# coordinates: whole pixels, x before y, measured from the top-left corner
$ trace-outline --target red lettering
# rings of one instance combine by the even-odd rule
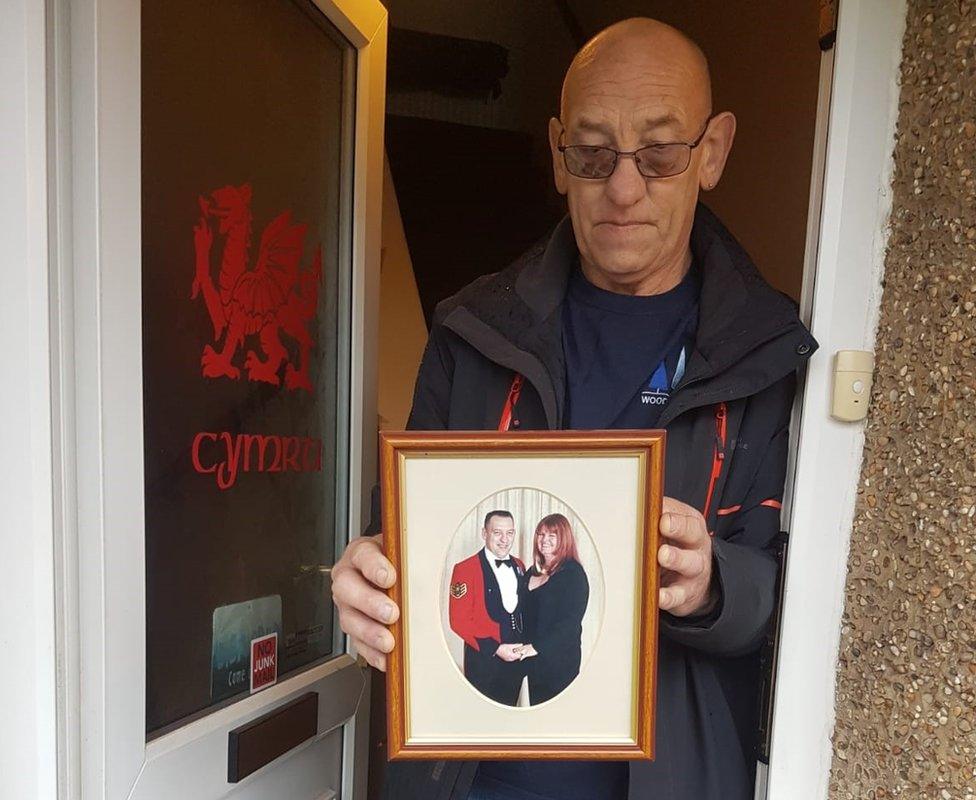
[[[217,485],[222,490],[230,489],[235,485],[240,472],[303,472],[322,471],[323,442],[318,438],[290,436],[222,432],[218,433],[203,431],[194,436],[191,447],[191,461],[194,471],[200,474],[215,474]],[[208,464],[204,465],[205,456],[202,452],[206,441],[219,445],[223,458],[207,458]],[[268,454],[269,447],[273,448],[273,454]]]
[[[241,436],[237,436],[232,439],[231,434],[223,431],[220,438],[225,442],[227,459],[220,464],[217,474],[217,484],[221,490],[229,489],[236,481],[240,456]]]
[[[265,455],[268,441],[268,437],[261,435],[242,434],[244,455],[244,464],[243,468],[245,472],[250,471],[250,461],[251,445],[257,442],[258,452],[258,460],[257,471],[261,472],[265,471]]]
[[[283,471],[288,471],[289,468],[296,472],[302,471],[301,467],[298,462],[300,451],[300,440],[296,437],[287,437],[283,442],[284,455],[283,458]]]
[[[281,436],[273,435],[266,438],[275,444],[275,457],[267,472],[281,472],[282,447]]]
[[[309,472],[320,470],[320,444],[319,440],[306,437],[302,440],[302,471]]]
[[[216,465],[206,468],[202,466],[199,456],[200,444],[204,438],[208,438],[215,442],[217,441],[217,433],[201,432],[194,437],[191,449],[191,458],[195,471],[202,474],[208,474],[216,471]]]

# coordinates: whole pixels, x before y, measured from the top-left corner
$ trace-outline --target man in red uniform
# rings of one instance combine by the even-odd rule
[[[498,702],[510,705],[516,704],[524,674],[520,653],[523,625],[521,603],[526,584],[524,564],[511,554],[516,532],[512,513],[502,510],[493,510],[486,515],[482,532],[485,548],[454,566],[450,585],[449,616],[452,630],[464,640],[464,673],[469,682],[483,694]]]

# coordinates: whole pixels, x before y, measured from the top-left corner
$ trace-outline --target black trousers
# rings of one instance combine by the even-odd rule
[[[516,705],[523,678],[525,674],[525,662],[507,662],[493,655],[477,651],[465,644],[464,651],[464,673],[469,682],[484,695],[497,702],[508,705]]]

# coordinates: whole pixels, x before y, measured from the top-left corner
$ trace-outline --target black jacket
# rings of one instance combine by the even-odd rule
[[[526,592],[525,609],[525,641],[532,644],[538,654],[526,661],[530,703],[534,705],[547,701],[566,689],[580,671],[581,655],[582,621],[589,601],[589,586],[586,574],[581,564],[575,560],[567,560],[544,584]],[[539,574],[534,565],[526,572],[529,579]]]
[[[771,552],[778,534],[796,371],[818,346],[797,316],[795,304],[766,283],[734,238],[705,206],[698,205],[691,237],[692,251],[702,274],[698,332],[686,372],[661,414],[659,426],[668,430],[664,493],[703,511],[713,539],[714,568],[721,590],[721,604],[714,614],[703,620],[682,620],[662,612],[659,647],[656,761],[631,764],[630,797],[634,800],[751,800],[755,770],[759,672],[757,655],[774,607],[777,563]],[[577,252],[570,222],[565,218],[550,237],[502,272],[482,277],[437,307],[418,377],[409,425],[410,429],[496,430],[516,373],[526,378],[511,414],[513,429],[557,429],[563,426],[565,406],[565,365],[561,341],[561,305]],[[389,764],[385,796],[397,800],[464,800],[477,765],[470,762],[396,762]]]

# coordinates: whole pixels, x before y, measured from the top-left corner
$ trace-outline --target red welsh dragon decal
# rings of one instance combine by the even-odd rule
[[[196,268],[190,299],[195,299],[201,291],[213,326],[216,349],[209,344],[204,347],[201,362],[203,377],[240,379],[240,370],[233,360],[247,338],[257,335],[262,355],[248,349],[242,364],[249,380],[281,385],[280,369],[284,366],[284,384],[290,390],[298,389],[313,390],[309,374],[309,356],[314,340],[305,325],[316,316],[321,271],[321,249],[317,247],[310,268],[299,269],[307,226],[292,222],[290,210],[283,211],[263,229],[254,266],[249,267],[252,232],[251,187],[246,184],[239,186],[226,186],[198,199],[202,215],[194,228]],[[211,220],[215,222],[218,234],[224,238],[217,285],[212,281],[211,253],[214,237]],[[279,338],[281,331],[298,344],[299,358],[296,366]]]

